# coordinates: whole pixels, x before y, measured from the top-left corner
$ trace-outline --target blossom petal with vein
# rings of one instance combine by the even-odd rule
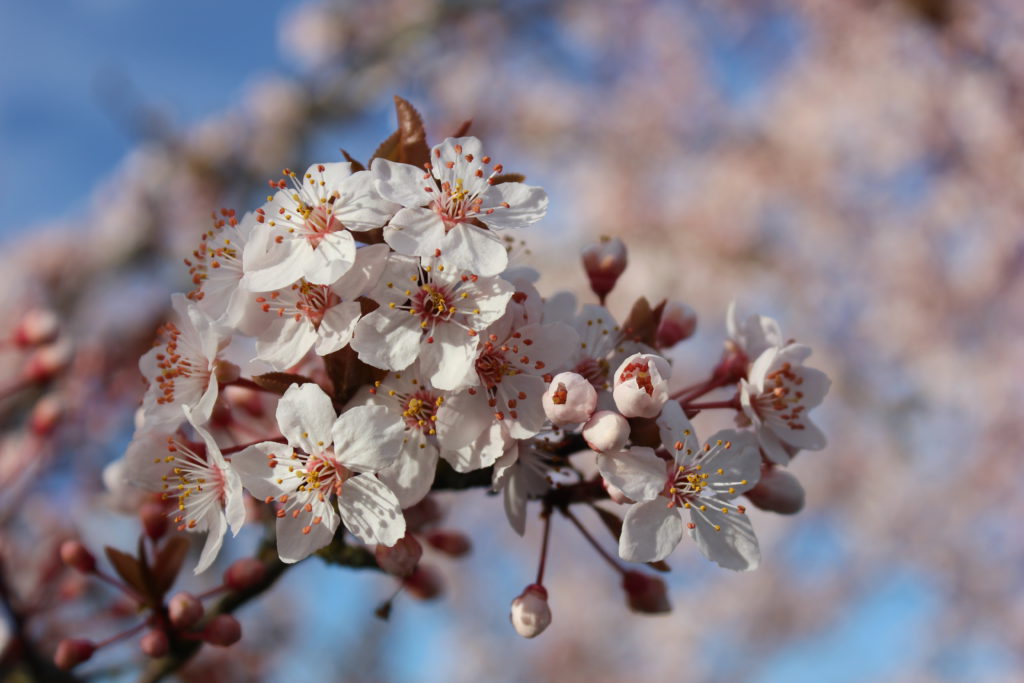
[[[669,401],[657,420],[663,446],[670,452],[670,461],[661,460],[651,449],[634,448],[627,454],[606,453],[598,456],[598,468],[604,478],[637,502],[629,508],[624,520],[619,549],[620,556],[628,561],[645,562],[664,559],[681,540],[684,527],[682,512],[688,509],[690,521],[684,525],[704,555],[721,566],[732,570],[753,570],[761,562],[758,544],[744,506],[729,502],[754,486],[760,474],[760,457],[749,433],[726,430],[718,431],[701,449],[692,426],[677,402]]]
[[[441,256],[454,267],[485,276],[498,275],[508,264],[507,246],[494,231],[526,227],[540,220],[546,214],[548,199],[543,189],[517,182],[494,183],[503,170],[500,164],[489,169],[492,160],[483,154],[481,142],[475,137],[447,138],[432,149],[428,170],[380,159],[374,160],[372,167],[377,189],[383,197],[404,207],[396,213],[384,231],[385,241],[399,253],[422,257]]]
[[[288,444],[266,442],[248,447],[234,457],[233,462],[246,488],[269,504],[277,504],[277,539],[279,556],[283,562],[295,563],[331,542],[339,522],[364,542],[391,546],[405,534],[405,522],[398,499],[374,474],[391,465],[400,453],[404,425],[382,406],[355,406],[337,417],[329,397],[314,383],[290,386],[278,403],[277,423]]]
[[[804,366],[803,362],[811,353],[809,347],[798,344],[790,344],[781,348],[773,347],[764,351],[751,366],[748,380],[740,380],[740,399],[744,415],[754,427],[759,444],[769,459],[779,464],[786,465],[795,449],[819,450],[826,446],[825,434],[811,421],[807,413],[822,402],[832,382],[822,371]]]

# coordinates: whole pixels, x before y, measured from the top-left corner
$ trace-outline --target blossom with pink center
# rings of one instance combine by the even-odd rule
[[[663,406],[669,398],[668,382],[671,372],[668,361],[661,357],[649,354],[634,354],[623,361],[613,376],[613,396],[616,406],[624,417],[654,417],[660,413]]]
[[[381,369],[404,370],[419,357],[422,371],[437,389],[451,390],[465,384],[473,368],[479,332],[502,316],[513,293],[511,285],[500,278],[471,275],[448,267],[446,262],[421,260],[392,254],[376,288],[368,295],[381,306],[362,318],[357,325],[351,344],[363,362]]]
[[[219,356],[230,341],[230,330],[212,320],[182,294],[171,297],[177,320],[166,323],[161,331],[161,341],[140,359],[140,369],[148,385],[143,402],[143,430],[172,431],[185,420],[181,407],[186,406],[192,411],[197,422],[203,425],[209,418],[218,395],[218,383],[215,372]]]
[[[637,503],[630,507],[624,519],[619,548],[620,556],[627,561],[644,562],[661,560],[669,555],[683,537],[683,513],[688,510],[690,521],[684,524],[704,555],[722,567],[739,571],[756,569],[760,560],[759,546],[744,506],[730,502],[756,485],[761,469],[760,455],[749,433],[727,430],[718,431],[701,448],[692,426],[677,402],[668,402],[657,420],[661,440],[670,457],[666,461],[649,448],[635,447],[625,452],[598,455],[598,468],[604,478]]]
[[[804,366],[803,362],[811,353],[810,347],[798,344],[790,344],[781,348],[773,347],[764,351],[751,366],[748,380],[740,380],[740,398],[743,414],[753,426],[760,446],[769,459],[783,466],[789,462],[792,449],[820,450],[826,446],[826,439],[823,433],[810,419],[807,413],[822,402],[832,382],[822,371]]]
[[[384,270],[388,254],[387,245],[372,245],[357,250],[354,266],[331,285],[314,284],[303,279],[285,288],[264,294],[256,298],[263,311],[275,317],[258,335],[256,348],[258,357],[278,369],[285,369],[296,365],[312,347],[317,355],[324,356],[339,350],[350,342],[361,314],[361,306],[357,299],[376,284]]]
[[[365,543],[393,546],[405,533],[405,522],[397,496],[374,475],[389,466],[399,455],[404,431],[402,423],[381,406],[358,406],[336,415],[330,399],[318,385],[308,383],[290,386],[278,403],[277,423],[288,443],[265,442],[251,446],[234,456],[233,463],[247,489],[267,503],[277,505],[277,546],[281,561],[289,563],[297,562],[330,543],[340,521],[353,534]]]
[[[242,319],[250,302],[245,289],[240,286],[243,276],[243,251],[257,225],[256,214],[251,212],[244,215],[240,221],[236,219],[234,211],[223,210],[219,216],[215,214],[213,227],[201,236],[199,245],[190,258],[185,260],[196,289],[188,294],[188,298],[198,303],[199,308],[212,318],[235,327]]]
[[[205,445],[205,451],[195,448],[176,433],[143,432],[136,435],[126,451],[121,477],[141,488],[161,493],[165,500],[177,499],[177,508],[171,515],[179,531],[207,533],[206,542],[195,570],[197,574],[208,568],[219,553],[225,532],[229,526],[235,536],[246,521],[241,479],[225,458],[213,438],[198,422],[194,413],[185,407],[179,408]]]
[[[506,244],[494,231],[523,228],[540,220],[546,214],[548,199],[543,189],[517,182],[494,183],[503,170],[501,165],[491,166],[491,159],[483,154],[481,142],[475,137],[447,138],[433,149],[427,170],[382,159],[374,160],[371,169],[381,196],[404,207],[396,213],[384,230],[384,239],[397,252],[412,256],[429,257],[440,256],[454,267],[483,276],[498,275],[509,264]]]
[[[311,165],[302,178],[291,172],[286,172],[292,183],[289,189],[281,182],[280,188],[256,214],[257,226],[243,252],[244,277],[242,283],[250,292],[266,292],[288,286],[302,278],[313,284],[332,285],[353,266],[356,253],[355,241],[351,233],[378,228],[385,224],[397,207],[376,194],[369,170],[352,173],[350,162]]]
[[[728,307],[726,321],[729,340],[751,362],[769,348],[783,346],[785,342],[778,322],[770,317],[753,314],[741,320],[734,300]]]
[[[557,426],[580,424],[589,420],[595,409],[597,402],[597,392],[591,383],[580,375],[570,372],[563,372],[554,377],[542,397],[542,404],[546,415],[551,422]]]

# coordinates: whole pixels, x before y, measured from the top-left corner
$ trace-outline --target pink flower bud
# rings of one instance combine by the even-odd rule
[[[228,614],[219,614],[204,628],[202,635],[202,639],[212,645],[220,647],[226,647],[234,644],[241,639],[241,626],[237,619]]]
[[[375,549],[375,557],[382,570],[389,574],[399,577],[409,576],[414,571],[422,556],[422,547],[416,538],[407,532],[394,546],[377,545]]]
[[[406,519],[406,527],[409,533],[419,533],[429,526],[438,522],[443,518],[444,514],[440,506],[432,496],[429,495],[418,503],[404,510],[403,513]]]
[[[63,670],[69,670],[77,665],[90,659],[96,650],[95,645],[90,641],[82,639],[78,639],[69,638],[61,641],[58,645],[54,658],[54,662],[57,667]]]
[[[756,486],[745,494],[752,504],[762,509],[782,514],[795,514],[803,508],[805,500],[805,494],[803,488],[795,476],[784,470],[776,467],[771,467],[763,470],[760,478]]]
[[[168,615],[173,626],[178,629],[188,629],[197,623],[204,616],[204,609],[200,600],[189,592],[179,592],[172,597],[168,604]]]
[[[627,496],[617,487],[613,484],[609,483],[606,479],[602,478],[601,480],[602,486],[606,491],[612,501],[618,504],[628,504],[636,502]]]
[[[407,593],[421,600],[429,600],[438,597],[443,591],[442,579],[436,570],[428,566],[420,565],[411,574],[403,579],[402,583]]]
[[[540,634],[550,625],[552,616],[548,601],[548,595],[545,588],[537,584],[531,584],[525,588],[523,592],[512,601],[510,611],[510,619],[517,633],[525,638],[533,638]]]
[[[59,343],[39,347],[30,355],[23,369],[23,376],[26,381],[37,383],[42,383],[50,380],[64,370],[70,361],[71,353],[70,346],[65,343]]]
[[[164,504],[156,501],[149,501],[141,506],[139,510],[139,515],[144,531],[149,538],[155,541],[161,538],[167,530],[169,522],[168,511]]]
[[[140,647],[143,653],[150,657],[156,658],[164,656],[167,652],[169,648],[169,644],[167,636],[163,630],[154,629],[146,633],[140,640]]]
[[[570,372],[563,372],[554,377],[547,390],[542,397],[542,405],[547,416],[554,425],[561,426],[586,422],[592,415],[597,403],[597,392],[593,385],[581,375]]]
[[[603,410],[595,413],[585,425],[582,431],[582,436],[590,448],[598,452],[610,452],[623,450],[630,435],[630,427],[628,421],[621,415],[611,410]]]
[[[47,309],[31,309],[24,315],[13,333],[13,341],[15,345],[24,348],[52,343],[57,337],[59,329],[58,319],[54,313]]]
[[[223,576],[224,584],[232,590],[241,591],[252,589],[261,583],[266,575],[266,565],[261,561],[255,558],[244,558],[236,561],[228,567]]]
[[[226,385],[238,380],[240,376],[240,371],[238,366],[228,361],[223,360],[219,360],[215,363],[214,372],[219,384]]]
[[[96,562],[95,558],[92,554],[80,541],[74,540],[67,540],[62,543],[59,550],[61,559],[64,563],[82,573],[87,574],[94,572],[96,567]]]
[[[583,265],[589,279],[592,291],[603,301],[607,294],[611,292],[619,277],[625,269],[627,264],[627,252],[624,244],[620,238],[601,237],[599,242],[585,247],[582,252]]]
[[[622,586],[626,593],[628,607],[635,612],[651,614],[669,613],[672,609],[669,601],[665,584],[660,578],[635,571],[627,571],[623,577]]]
[[[659,414],[664,404],[669,398],[668,381],[671,371],[669,363],[662,357],[650,354],[635,354],[624,360],[613,376],[613,398],[618,409],[623,416],[653,418]]]
[[[426,537],[427,543],[441,552],[453,557],[460,557],[469,553],[472,547],[470,539],[463,533],[457,531],[437,529],[428,533]]]
[[[687,304],[675,301],[669,301],[664,308],[656,334],[656,340],[659,348],[668,348],[692,336],[696,330],[697,324],[697,316],[695,311]]]
[[[34,435],[42,437],[50,436],[64,415],[65,407],[63,400],[52,394],[44,397],[37,402],[33,408],[28,425]]]

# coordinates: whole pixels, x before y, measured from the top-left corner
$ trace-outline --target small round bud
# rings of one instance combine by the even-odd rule
[[[232,590],[239,591],[248,590],[260,584],[266,576],[267,566],[261,561],[255,558],[242,558],[230,565],[223,575],[224,584]]]
[[[617,487],[613,484],[609,483],[606,479],[602,478],[601,480],[602,486],[606,491],[612,501],[618,504],[629,504],[635,502],[627,496]]]
[[[96,565],[96,561],[93,555],[80,541],[74,540],[67,540],[62,543],[59,550],[61,559],[65,564],[85,574],[89,574],[95,571]]]
[[[629,423],[622,415],[610,410],[596,411],[582,429],[582,435],[588,446],[596,452],[611,452],[623,450],[630,435],[630,428]]]
[[[377,563],[383,571],[394,576],[401,577],[409,576],[414,571],[422,556],[422,547],[418,540],[408,532],[392,546],[377,545],[374,552]]]
[[[435,569],[420,564],[411,574],[403,579],[402,583],[406,591],[412,596],[422,600],[428,600],[436,598],[442,593],[443,587],[442,579]]]
[[[589,279],[592,291],[602,300],[612,291],[619,277],[625,269],[627,264],[627,252],[624,244],[620,238],[601,237],[599,242],[585,247],[582,252],[582,257],[584,268]]]
[[[52,343],[58,337],[59,325],[57,317],[52,311],[45,309],[30,309],[22,318],[13,333],[13,341],[15,345],[24,348]]]
[[[760,479],[757,484],[745,494],[752,504],[759,508],[781,514],[795,514],[803,508],[805,501],[805,491],[795,476],[784,470],[776,467],[770,467],[763,470]]]
[[[460,557],[469,553],[472,547],[470,539],[463,533],[456,531],[439,529],[429,532],[426,536],[427,543],[441,552],[453,557]]]
[[[434,497],[428,495],[418,503],[404,510],[403,513],[406,519],[406,527],[409,533],[419,533],[429,526],[438,522],[443,518],[444,513]]]
[[[656,342],[660,348],[668,348],[692,336],[696,330],[697,324],[697,316],[695,311],[687,304],[675,301],[670,301],[664,307],[656,334]]]
[[[172,597],[168,604],[168,615],[173,626],[178,629],[188,629],[197,623],[204,616],[204,609],[200,600],[189,592],[179,592]]]
[[[510,619],[517,633],[525,638],[533,638],[540,634],[550,625],[552,616],[548,601],[548,595],[545,588],[537,584],[531,584],[525,588],[523,592],[512,601],[510,611]]]
[[[561,426],[586,422],[592,415],[597,403],[597,392],[593,385],[581,375],[570,372],[563,372],[554,377],[542,398],[542,403],[545,413],[554,425]]]
[[[668,361],[659,356],[648,354],[635,354],[624,360],[613,376],[613,398],[620,413],[626,417],[639,417],[652,418],[658,415],[669,398],[668,381],[671,371]]]
[[[161,657],[165,655],[169,648],[169,644],[167,636],[163,630],[154,629],[146,633],[140,640],[140,647],[143,653],[150,657],[155,658]]]
[[[168,512],[166,508],[162,503],[155,501],[149,501],[141,506],[139,510],[139,517],[145,533],[151,539],[155,541],[160,539],[167,531],[169,523]]]
[[[42,383],[50,380],[64,370],[70,361],[71,347],[65,343],[59,343],[39,347],[30,355],[23,369],[23,376],[25,380],[36,383]]]
[[[54,662],[57,667],[63,670],[69,670],[81,663],[89,660],[95,652],[95,646],[91,641],[80,639],[69,638],[61,641],[58,645],[54,658]]]
[[[660,578],[635,571],[627,571],[623,576],[622,586],[626,593],[628,607],[635,612],[651,614],[658,614],[670,612],[672,608],[669,601],[665,584]]]
[[[204,628],[202,635],[202,639],[209,644],[220,647],[226,647],[237,643],[241,638],[242,634],[240,624],[237,619],[228,614],[219,614]]]
[[[48,395],[39,400],[33,407],[29,421],[29,427],[35,436],[46,437],[53,433],[65,411],[65,406],[63,401],[55,395]]]

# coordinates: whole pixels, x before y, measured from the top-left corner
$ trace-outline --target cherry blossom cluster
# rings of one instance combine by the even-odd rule
[[[811,350],[783,339],[776,322],[760,315],[741,319],[730,309],[725,354],[704,383],[677,390],[668,350],[695,333],[696,313],[684,303],[638,301],[621,320],[603,304],[627,266],[626,246],[614,238],[587,247],[582,262],[599,303],[579,303],[571,292],[540,293],[537,272],[518,261],[515,233],[543,219],[549,202],[545,192],[492,161],[481,142],[463,131],[428,149],[418,114],[398,99],[399,129],[365,166],[354,159],[314,164],[301,174],[286,170],[262,205],[242,215],[223,209],[186,262],[194,289],[172,297],[173,314],[139,364],[147,386],[127,454],[108,468],[105,478],[115,494],[144,496],[146,532],[156,545],[168,518],[178,531],[205,539],[193,571],[201,574],[215,563],[226,536],[249,524],[266,525],[281,569],[317,553],[326,558],[363,548],[360,559],[402,579],[411,592],[430,593],[430,579],[419,570],[422,511],[434,489],[487,486],[500,494],[509,525],[522,536],[533,504],[545,526],[537,580],[512,602],[511,618],[518,633],[532,638],[552,621],[543,581],[552,512],[565,515],[621,575],[629,606],[642,613],[669,610],[662,580],[620,562],[648,563],[660,570],[687,530],[705,556],[728,570],[754,570],[760,561],[757,539],[740,496],[776,512],[795,512],[803,502],[799,484],[781,470],[798,451],[824,448],[824,435],[807,417],[829,389],[825,374],[803,365]],[[231,644],[238,622],[202,625],[199,602],[179,597],[164,606],[164,586],[153,592],[149,655],[165,655],[168,638]],[[578,503],[594,507],[618,539],[618,560],[603,550],[570,509]],[[737,425],[700,441],[690,418],[709,409],[734,410]],[[155,547],[136,558],[107,554],[124,580],[171,552]],[[469,550],[464,536],[433,532],[427,541],[453,557]],[[70,667],[92,655],[85,641],[70,641],[58,663]],[[68,563],[92,573],[96,562],[78,547],[68,551]],[[702,395],[732,388],[731,399],[700,402]],[[262,586],[263,574],[257,576],[242,587]]]

